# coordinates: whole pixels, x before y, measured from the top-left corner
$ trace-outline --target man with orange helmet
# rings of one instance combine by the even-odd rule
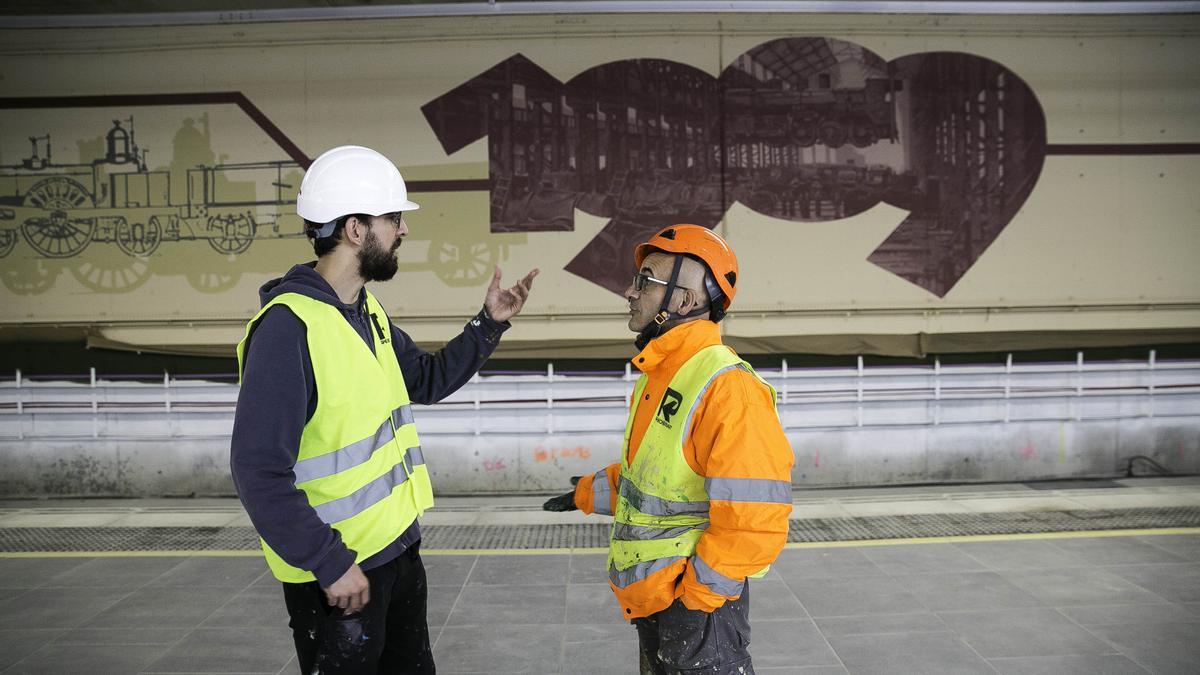
[[[748,577],[762,576],[784,547],[791,508],[791,469],[794,456],[778,418],[774,389],[722,342],[718,324],[731,304],[739,282],[736,255],[722,237],[698,225],[673,225],[635,248],[637,271],[625,294],[630,310],[629,328],[637,334],[638,355],[631,361],[642,373],[632,394],[621,461],[577,480],[575,490],[545,502],[546,511],[578,510],[614,516],[607,567],[610,585],[626,617],[639,631],[641,673],[751,673]]]

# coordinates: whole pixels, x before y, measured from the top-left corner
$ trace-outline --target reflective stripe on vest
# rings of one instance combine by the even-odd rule
[[[615,523],[611,535],[613,540],[628,541],[643,541],[676,538],[692,530],[700,530],[707,529],[709,523],[703,523],[693,526],[681,526],[669,528],[660,528],[648,526],[631,525],[623,523]]]
[[[694,555],[691,559],[693,568],[697,581],[706,586],[713,592],[720,595],[733,597],[740,596],[744,587],[744,581],[732,579],[721,574],[712,568],[698,555]]]
[[[717,377],[726,372],[733,369],[740,368],[754,375],[754,371],[746,364],[742,362],[738,362],[724,366],[719,369],[710,376],[694,399],[693,403],[689,410],[683,429],[681,438],[687,438],[698,406],[703,399],[705,394]]]
[[[660,516],[691,515],[707,517],[709,510],[708,501],[672,501],[644,493],[628,479],[622,476],[618,483],[618,492],[620,496],[625,498],[632,506],[642,513],[651,515]]]
[[[374,480],[348,496],[313,507],[323,522],[330,524],[340,522],[360,513],[389,496],[394,488],[404,483],[412,474],[416,466],[425,464],[419,446],[408,450],[403,460],[392,467],[391,471]]]
[[[299,461],[293,468],[297,484],[333,475],[366,462],[376,450],[394,438],[394,428],[413,422],[411,406],[407,404],[393,411],[390,420],[384,421],[372,436],[353,443],[331,453],[320,455]]]
[[[592,483],[593,495],[593,513],[603,515],[612,515],[612,508],[611,489],[608,478],[607,471],[603,469],[594,474]]]
[[[624,588],[634,583],[645,579],[660,570],[666,568],[675,563],[687,559],[683,556],[676,556],[672,557],[665,557],[654,560],[636,564],[628,568],[620,570],[610,566],[609,577],[611,583],[618,588]]]

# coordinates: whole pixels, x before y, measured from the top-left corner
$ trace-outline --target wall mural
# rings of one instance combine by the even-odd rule
[[[152,276],[156,253],[179,242],[205,242],[211,250],[214,263],[187,272],[187,280],[198,291],[213,293],[229,289],[240,275],[240,268],[228,264],[258,240],[302,237],[298,222],[285,233],[280,221],[292,215],[302,172],[296,160],[231,163],[221,161],[214,151],[208,113],[202,112],[196,116],[183,118],[167,144],[171,152],[163,154],[155,143],[157,166],[151,163],[149,150],[139,145],[135,116],[114,119],[94,137],[74,141],[80,156],[75,162],[54,156],[50,133],[29,137],[29,155],[18,164],[0,166],[0,257],[9,256],[20,238],[34,251],[36,265],[5,265],[2,280],[9,289],[20,294],[40,293],[51,287],[60,271],[67,269],[85,288],[102,293],[126,292],[139,287]],[[104,116],[85,114],[79,117],[103,124]]]
[[[421,110],[447,155],[487,137],[488,181],[410,181],[410,190],[489,190],[491,233],[572,231],[575,208],[611,220],[564,268],[617,294],[623,291],[632,269],[632,246],[667,223],[692,222],[713,228],[735,201],[763,215],[799,222],[845,219],[884,201],[911,213],[869,256],[870,261],[940,297],[950,291],[1016,214],[1037,181],[1046,151],[1044,115],[1034,94],[1018,76],[994,61],[962,53],[923,53],[886,61],[855,43],[825,38],[786,38],[758,45],[735,59],[717,78],[688,65],[660,59],[630,59],[592,67],[564,84],[519,53],[422,106]],[[247,251],[259,240],[298,240],[304,235],[293,205],[308,156],[239,92],[1,100],[0,108],[67,110],[69,123],[59,116],[55,134],[78,133],[76,159],[52,151],[50,122],[27,114],[6,123],[8,158],[28,138],[28,155],[0,166],[0,258],[8,257],[24,241],[21,264],[0,265],[0,281],[15,294],[45,293],[65,269],[92,292],[111,294],[137,289],[155,273],[181,273],[201,293],[226,292],[246,270],[276,271],[277,259]],[[430,228],[427,260],[409,270],[433,272],[447,287],[476,286],[486,281],[493,264],[507,255],[508,241],[466,228]],[[209,113],[232,110],[232,103],[272,141],[261,150],[247,142],[235,162],[218,152]],[[162,254],[182,246],[188,254],[213,256],[211,266],[197,257],[184,268]],[[244,128],[226,134],[244,143]]]
[[[53,287],[58,276],[66,271],[92,292],[108,294],[135,291],[156,274],[180,273],[196,291],[224,293],[247,271],[277,272],[280,263],[270,255],[248,256],[255,241],[265,240],[304,241],[302,222],[294,208],[303,170],[312,161],[241,94],[183,94],[34,100],[22,100],[22,106],[71,111],[71,131],[103,123],[90,138],[75,139],[79,159],[67,160],[54,152],[50,133],[28,137],[27,154],[18,163],[0,166],[0,259],[10,256],[21,242],[28,248],[19,264],[0,264],[0,281],[12,292],[23,295],[43,293]],[[419,228],[409,239],[428,242],[426,261],[406,266],[409,271],[432,271],[446,286],[476,286],[490,278],[493,266],[507,255],[508,242],[490,241],[485,232]],[[213,148],[219,144],[210,122],[209,108],[193,106],[199,100],[208,103],[236,103],[273,140],[274,154],[290,158],[231,163]],[[138,113],[111,120],[90,108],[116,103],[140,107]],[[225,130],[224,148],[231,136],[245,139],[244,117]],[[137,129],[148,121],[157,123],[160,131],[146,142]],[[169,251],[194,255],[186,266],[163,255]],[[438,182],[409,181],[412,188],[445,188]]]
[[[630,59],[596,66],[563,83],[521,54],[510,58],[423,106],[422,111],[448,155],[485,136],[488,144],[491,226],[493,232],[572,230],[574,208],[611,220],[565,269],[620,294],[633,268],[632,247],[665,224],[687,221],[713,228],[735,201],[763,215],[800,222],[835,220],[861,213],[882,200],[911,213],[869,257],[870,261],[940,297],[950,291],[1017,213],[1038,179],[1046,149],[1045,118],[1035,95],[1019,77],[998,63],[970,54],[940,52],[911,55],[888,62],[855,43],[825,38],[785,38],[759,45],[736,58],[717,79],[691,66],[661,59]]]

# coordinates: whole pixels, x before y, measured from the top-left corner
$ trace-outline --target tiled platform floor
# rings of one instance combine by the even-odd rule
[[[1115,536],[1048,534],[997,540],[974,538],[899,543],[807,544],[785,550],[767,578],[751,582],[752,652],[759,673],[1080,673],[1200,673],[1200,533],[1160,534],[1131,531]],[[109,674],[136,673],[297,673],[281,592],[257,553],[230,556],[0,557],[0,673]],[[428,550],[424,557],[431,585],[429,617],[438,670],[443,673],[636,673],[636,631],[621,620],[602,573],[604,556],[595,552],[442,554]],[[796,492],[795,518],[966,511],[1000,512],[1132,506],[1188,506],[1200,503],[1200,479],[1139,479],[1110,490],[989,485]],[[0,527],[228,525],[245,519],[235,500],[62,501],[0,503]],[[511,524],[581,520],[583,516],[541,513],[539,497],[445,499],[425,520],[437,524]]]

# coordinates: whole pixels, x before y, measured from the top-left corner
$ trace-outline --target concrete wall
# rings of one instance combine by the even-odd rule
[[[1146,364],[1076,364],[939,368],[834,369],[764,372],[780,392],[782,419],[797,457],[792,480],[797,487],[958,482],[1014,481],[1123,474],[1131,457],[1145,455],[1175,473],[1200,473],[1200,363]],[[236,385],[169,381],[162,385],[123,383],[2,383],[0,397],[0,497],[197,495],[232,494],[228,457]],[[438,406],[417,408],[417,423],[436,490],[442,494],[551,492],[566,488],[570,476],[591,472],[618,459],[627,398],[633,382],[625,377],[566,377],[560,376],[480,377]]]
[[[1175,473],[1200,473],[1200,419],[1153,419],[1130,421],[1032,422],[932,427],[788,431],[796,456],[792,483],[797,487],[1011,481],[1124,475],[1130,457],[1144,454]],[[0,497],[233,495],[228,467],[229,448],[227,439],[175,440],[33,440],[0,442],[4,466]],[[437,435],[424,437],[422,444],[438,494],[545,492],[565,490],[570,476],[593,472],[619,456],[620,433],[527,436],[507,435]]]

